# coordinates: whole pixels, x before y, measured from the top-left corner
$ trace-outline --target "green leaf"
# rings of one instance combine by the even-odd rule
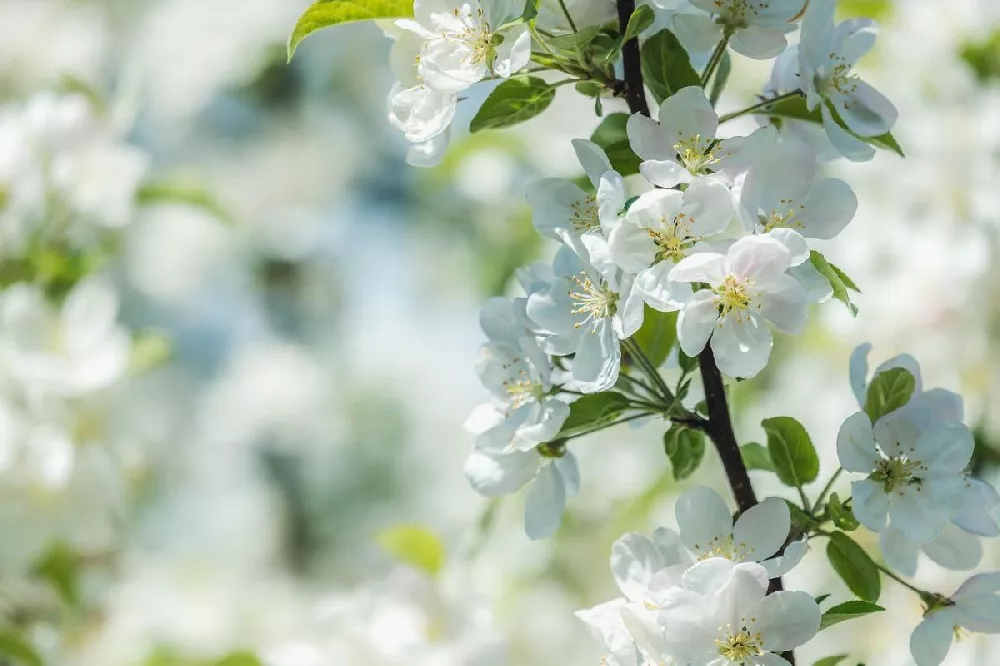
[[[142,206],[173,203],[186,205],[201,209],[225,223],[234,225],[234,218],[203,186],[183,177],[149,182],[143,184],[136,193],[136,203]]]
[[[432,575],[436,574],[445,563],[446,552],[444,546],[437,536],[428,530],[418,525],[400,525],[384,531],[376,536],[376,542],[389,554],[401,562],[412,565],[421,569]]]
[[[584,434],[617,421],[630,404],[629,399],[620,393],[612,392],[605,392],[582,396],[570,405],[570,413],[556,439]]]
[[[470,131],[474,133],[486,129],[497,129],[509,127],[528,120],[543,112],[553,101],[557,89],[538,77],[527,76],[510,79],[501,83],[491,92],[470,123]]]
[[[665,451],[671,462],[674,479],[678,481],[688,478],[697,470],[704,456],[705,450],[705,438],[702,432],[674,424],[664,435],[663,441]]]
[[[767,449],[776,474],[781,482],[791,487],[800,487],[816,479],[819,472],[819,458],[806,430],[799,422],[790,417],[774,417],[762,421],[762,425],[767,435]]]
[[[538,15],[539,11],[540,0],[527,0],[521,18],[524,22],[528,22],[534,19]]]
[[[820,109],[809,110],[804,96],[799,96],[784,99],[757,112],[758,114],[780,119],[784,118],[811,122],[822,125],[822,114]],[[903,151],[893,136],[889,133],[874,137],[863,137],[852,132],[845,124],[834,109],[830,108],[831,113],[836,121],[842,128],[853,136],[878,148],[890,150],[902,157],[906,157]]]
[[[79,576],[78,557],[63,544],[52,547],[35,567],[35,574],[45,580],[57,591],[64,602],[71,607],[76,607],[79,603]]]
[[[607,155],[614,169],[624,176],[634,174],[639,172],[640,159],[631,148],[627,134],[626,125],[629,116],[625,113],[615,113],[607,115],[591,136],[591,140],[602,148]]]
[[[713,107],[716,105],[724,89],[732,70],[732,58],[727,50],[724,55],[715,74],[710,91],[709,100]]]
[[[583,27],[577,32],[546,38],[545,43],[554,50],[574,55],[578,57],[583,53],[602,30],[602,26],[596,25]]]
[[[0,632],[0,656],[11,659],[14,664],[18,664],[24,666],[43,666],[43,661],[32,646],[23,638],[11,629],[2,629]],[[0,659],[0,663],[6,663],[7,659]]]
[[[679,365],[683,373],[688,374],[699,368],[699,361],[697,357],[689,357],[681,350],[678,357],[679,361]]]
[[[151,370],[161,366],[171,357],[173,350],[173,344],[169,337],[156,331],[145,331],[134,336],[132,346],[129,371],[134,374]]]
[[[672,32],[663,29],[645,41],[641,48],[641,70],[646,83],[658,104],[684,87],[700,85],[700,79],[690,62],[689,56]]]
[[[837,493],[833,493],[829,498],[826,509],[827,516],[834,524],[838,528],[845,531],[853,531],[859,528],[860,524],[854,515],[852,509],[841,502]]]
[[[655,14],[653,9],[647,5],[638,6],[629,19],[626,29],[621,41],[624,43],[638,37],[641,33],[652,25],[655,20]]]
[[[828,598],[829,598],[830,594],[823,594],[816,597],[815,596],[815,601],[818,605],[822,605],[824,601]]]
[[[913,375],[907,370],[903,368],[891,368],[877,373],[868,388],[864,408],[873,423],[883,416],[892,412],[908,403],[916,388],[916,381]]]
[[[741,455],[744,463],[748,470],[760,470],[773,472],[774,468],[768,449],[756,442],[752,442],[740,447]]]
[[[848,288],[859,291],[854,283],[840,269],[829,263],[823,255],[813,249],[810,253],[810,261],[820,274],[824,276],[830,283],[835,298],[845,304],[853,315],[857,315],[858,309],[853,303],[848,292]]]
[[[826,551],[828,558],[834,569],[854,594],[864,601],[876,602],[880,596],[881,588],[880,572],[868,554],[853,540],[841,532],[836,532],[831,535]]]
[[[642,327],[632,337],[656,368],[663,364],[677,340],[677,332],[676,325],[678,312],[663,313],[646,305]]]
[[[408,18],[414,15],[412,0],[317,0],[301,15],[288,41],[288,60],[291,61],[299,44],[304,39],[315,31],[338,24],[380,18],[389,19]]]
[[[884,608],[868,601],[858,600],[851,600],[832,607],[823,613],[820,628],[822,630],[838,623],[885,610]]]
[[[241,651],[230,654],[216,662],[215,666],[262,666],[262,663],[256,655],[250,652]]]
[[[848,655],[837,655],[833,656],[829,656],[821,659],[815,662],[814,666],[836,666],[848,657]]]
[[[816,521],[803,511],[803,509],[789,500],[785,500],[787,506],[789,510],[793,530],[800,532],[805,532],[816,525]]]

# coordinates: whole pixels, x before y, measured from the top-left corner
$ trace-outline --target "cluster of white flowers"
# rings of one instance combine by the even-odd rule
[[[821,612],[814,598],[801,591],[781,591],[768,594],[769,581],[790,571],[806,552],[804,539],[785,547],[790,528],[789,511],[783,500],[770,499],[748,510],[733,524],[731,513],[720,496],[709,488],[697,487],[680,496],[676,510],[679,534],[665,528],[657,529],[651,540],[637,533],[626,534],[613,544],[611,568],[623,596],[577,614],[606,645],[608,663],[614,666],[665,664],[710,664],[714,666],[779,666],[788,662],[777,654],[797,647],[809,641],[819,630]]]

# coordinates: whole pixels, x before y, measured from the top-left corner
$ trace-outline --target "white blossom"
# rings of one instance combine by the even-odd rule
[[[806,321],[806,294],[798,282],[786,273],[791,263],[791,255],[783,244],[771,238],[752,236],[737,240],[725,255],[709,252],[695,254],[681,261],[672,271],[671,279],[679,282],[708,284],[708,288],[698,290],[684,306],[678,319],[678,339],[682,350],[689,356],[695,356],[710,343],[721,371],[733,377],[752,377],[765,368],[773,342],[767,321],[785,333],[797,333],[803,329]]]
[[[910,636],[910,651],[918,666],[937,666],[944,661],[953,640],[962,637],[964,632],[1000,634],[1000,573],[986,573],[972,576],[948,599],[935,601],[928,610],[923,620]]]
[[[723,37],[723,31],[730,30],[732,35],[729,43],[736,52],[754,59],[768,59],[779,55],[787,45],[786,34],[794,30],[794,20],[802,11],[805,0],[691,0],[691,4],[709,14],[680,13],[675,15],[673,24],[677,35],[688,50],[697,53],[710,51]]]
[[[389,93],[388,108],[390,123],[403,132],[408,141],[418,144],[427,142],[445,132],[454,118],[458,100],[457,94],[432,89],[425,85],[418,71],[419,56],[424,43],[423,39],[413,32],[401,31],[390,51],[390,64],[398,80]]]

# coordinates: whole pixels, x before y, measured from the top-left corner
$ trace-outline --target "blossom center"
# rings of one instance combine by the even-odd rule
[[[758,214],[758,221],[765,233],[777,228],[804,228],[803,223],[796,218],[798,214],[805,209],[805,205],[794,206],[792,200],[787,198],[782,198],[779,202],[780,207],[772,210],[770,212]]]
[[[686,257],[686,251],[695,243],[702,239],[690,235],[689,226],[694,222],[694,218],[689,218],[683,213],[678,213],[669,223],[666,218],[661,219],[661,229],[648,228],[648,233],[657,246],[657,252],[655,258],[656,262],[667,260],[678,262]]]
[[[734,632],[729,626],[725,630],[725,637],[715,641],[719,654],[734,664],[741,665],[749,658],[759,656],[764,652],[762,647],[763,639],[761,633],[751,633],[745,622],[738,632]]]
[[[758,12],[757,8],[750,5],[748,0],[715,0],[714,4],[717,12],[725,24],[735,29],[746,28],[749,24],[749,16],[752,15],[756,16]]]
[[[586,196],[583,200],[574,201],[570,207],[572,212],[570,218],[570,222],[573,228],[580,233],[584,233],[590,231],[598,229],[600,226],[599,208],[596,201],[596,196],[591,194]]]
[[[617,312],[617,308],[619,296],[603,280],[596,285],[587,274],[582,271],[570,278],[577,290],[568,292],[574,306],[570,312],[575,315],[585,315],[583,319],[575,324],[575,328],[581,328],[589,322],[593,322],[595,333],[597,324],[600,320],[610,318]]]
[[[472,64],[478,64],[490,61],[494,48],[501,40],[499,35],[495,35],[486,19],[485,12],[482,7],[478,7],[474,10],[467,6],[453,10],[453,15],[462,23],[462,29],[455,34],[455,39],[469,48],[471,53],[467,61]]]
[[[817,87],[824,96],[829,97],[834,93],[846,96],[850,96],[854,94],[857,88],[860,77],[853,73],[853,67],[840,56],[836,56],[830,73],[824,78],[817,82]],[[845,103],[845,107],[850,105]]]
[[[545,390],[541,382],[532,380],[527,370],[522,367],[508,379],[501,382],[504,389],[510,396],[510,409],[514,410],[531,401],[540,401],[544,396]],[[504,369],[510,369],[513,364],[519,363],[521,359],[513,359],[511,363],[505,364]]]
[[[734,275],[727,275],[721,284],[713,289],[720,312],[720,320],[735,311],[738,322],[742,317],[742,313],[750,308],[752,300],[750,289],[753,283],[749,278],[740,278]]]
[[[681,139],[674,147],[682,164],[693,175],[704,173],[709,167],[719,162],[720,158],[716,154],[717,141],[704,139],[698,134],[689,138]]]
[[[701,561],[715,557],[721,557],[736,562],[741,562],[746,560],[752,550],[743,542],[735,543],[732,533],[724,537],[715,536],[705,545],[695,544],[694,549],[698,554],[698,560]]]
[[[872,479],[882,484],[884,491],[888,493],[902,486],[921,483],[914,473],[924,467],[919,460],[911,460],[905,456],[884,458],[878,462],[874,471],[871,476]]]

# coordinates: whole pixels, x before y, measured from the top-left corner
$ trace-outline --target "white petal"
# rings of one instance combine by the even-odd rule
[[[884,95],[864,81],[857,81],[855,90],[851,96],[849,102],[838,109],[844,121],[850,130],[862,137],[870,137],[879,136],[888,132],[895,123],[898,117],[898,113],[895,107]]]
[[[483,79],[488,73],[485,62],[475,60],[470,49],[464,45],[456,45],[450,38],[442,36],[428,42],[422,51],[419,66],[420,75],[427,86],[435,90],[448,93],[459,93]]]
[[[722,232],[728,227],[734,216],[734,210],[732,197],[727,187],[717,180],[712,178],[697,178],[689,186],[683,195],[683,211],[691,221],[690,231],[692,235],[704,237],[714,235]]]
[[[889,514],[892,525],[899,530],[910,540],[921,542],[927,541],[934,536],[948,518],[948,512],[946,508],[934,505],[929,495],[929,484],[925,481],[924,488],[919,491],[911,487],[904,487],[894,491],[890,497]]]
[[[773,579],[785,575],[793,569],[803,558],[808,550],[808,539],[804,537],[789,544],[785,549],[783,554],[772,558],[761,563],[767,572],[769,577]]]
[[[991,515],[991,510],[1000,503],[1000,497],[992,486],[983,480],[969,477],[966,481],[966,490],[963,495],[963,502],[958,513],[953,519],[956,525],[969,532],[980,535],[991,537],[1000,536],[1000,529]]]
[[[532,182],[525,189],[525,195],[533,211],[533,222],[536,230],[542,235],[559,241],[561,233],[580,233],[583,229],[573,226],[574,216],[584,222],[590,222],[588,205],[585,192],[574,183],[565,179],[548,178]],[[599,219],[594,219],[593,223],[598,223]],[[592,208],[595,215],[598,209]]]
[[[839,461],[846,471],[866,474],[872,472],[880,461],[881,457],[878,452],[871,421],[865,412],[859,411],[846,419],[839,430],[837,440],[837,450]]]
[[[668,278],[676,264],[668,260],[664,260],[638,273],[635,279],[635,285],[642,293],[646,302],[653,308],[663,312],[670,312],[680,310],[692,297],[690,284],[672,281]]]
[[[802,204],[806,208],[799,216],[799,220],[804,226],[802,233],[805,237],[821,239],[831,239],[839,235],[853,218],[858,208],[857,196],[846,182],[838,179],[827,178],[818,180],[813,183]]]
[[[666,564],[660,552],[648,538],[636,533],[626,533],[613,544],[611,558],[611,570],[620,590],[625,597],[634,602],[641,604],[646,600],[650,581],[654,574],[665,568]]]
[[[719,557],[713,557],[700,561],[683,573],[682,578],[682,583],[685,590],[709,597],[716,595],[725,587],[730,584],[733,576],[737,568],[737,564],[727,559]],[[755,587],[766,589],[767,583],[766,577],[762,585],[758,583]]]
[[[615,318],[617,336],[621,339],[629,338],[641,328],[644,318],[645,308],[642,290],[634,283],[634,276],[627,276],[622,285],[622,294],[618,311]]]
[[[733,530],[732,513],[720,495],[709,487],[697,486],[683,493],[678,499],[675,509],[675,514],[681,539],[689,549],[700,555],[709,554],[722,543],[728,542]]]
[[[783,213],[789,205],[782,200],[790,200],[794,203],[799,203],[808,190],[808,186],[816,171],[816,157],[812,150],[802,142],[795,140],[786,140],[779,143],[770,151],[763,154],[753,168],[749,171],[740,194],[741,203],[755,220],[759,211],[770,212],[778,210]]]
[[[981,542],[977,536],[970,534],[951,523],[946,523],[935,537],[923,545],[924,552],[934,561],[941,566],[954,571],[967,571],[976,567],[979,563],[983,554]]]
[[[784,274],[791,264],[791,255],[786,247],[778,241],[767,236],[747,236],[738,240],[731,246],[727,255],[726,272],[738,276],[752,279],[758,283],[769,283]]]
[[[968,427],[960,423],[949,422],[936,424],[921,434],[915,444],[914,456],[928,466],[937,471],[957,473],[961,472],[969,463],[975,446],[972,434]]]
[[[810,256],[810,248],[805,238],[797,231],[791,229],[778,227],[774,229],[765,235],[779,241],[785,246],[790,255],[790,263],[792,267],[800,265],[809,260]]]
[[[786,334],[797,334],[802,332],[806,324],[808,313],[808,298],[805,290],[795,278],[785,274],[772,281],[766,286],[767,290],[763,300],[761,313],[778,329]]]
[[[504,35],[504,40],[496,50],[496,55],[493,66],[493,73],[498,77],[507,78],[526,66],[530,60],[531,54],[531,38],[526,25],[522,24],[510,28]]]
[[[673,15],[673,24],[674,32],[684,47],[690,54],[709,53],[721,39],[723,28],[710,17],[699,14],[679,13]]]
[[[580,473],[578,463],[576,458],[572,453],[567,451],[562,457],[555,459],[552,464],[561,475],[567,498],[576,496],[579,492],[581,481]]]
[[[751,25],[744,28],[737,30],[732,39],[731,44],[734,51],[753,59],[769,59],[777,56],[787,47],[787,41],[783,32],[774,28]]]
[[[638,273],[644,270],[652,264],[657,252],[657,245],[646,228],[638,226],[630,219],[617,226],[610,234],[608,241],[614,263],[623,270],[630,273]]]
[[[891,525],[879,535],[880,547],[887,563],[899,573],[911,577],[916,574],[917,562],[920,549],[920,544],[909,540],[901,531]]]
[[[397,85],[390,94],[388,99],[390,124],[403,131],[407,140],[414,143],[421,143],[436,137],[447,129],[453,120],[457,106],[457,99],[454,94],[437,91],[423,85],[418,85],[404,89]]]
[[[732,311],[721,322],[721,326],[716,328],[710,343],[720,371],[731,377],[747,378],[755,376],[766,366],[773,343],[772,334],[763,320],[743,313],[739,319]]]
[[[531,480],[537,472],[541,457],[535,452],[514,452],[506,454],[496,454],[480,451],[473,451],[465,463],[464,472],[471,486],[478,492],[490,498],[509,494],[519,489]]]
[[[568,404],[554,399],[548,399],[534,405],[532,418],[515,432],[511,443],[517,450],[528,451],[541,444],[552,440],[559,431],[571,412]]]
[[[951,598],[958,600],[976,596],[996,594],[995,593],[1000,592],[1000,572],[995,572],[991,573],[978,574],[969,578],[956,592]]]
[[[676,155],[676,151],[671,143],[655,121],[641,114],[634,114],[627,120],[626,129],[631,147],[636,154],[644,160],[673,161]]]
[[[566,494],[561,476],[553,465],[549,464],[544,466],[529,488],[525,502],[525,531],[530,540],[540,540],[548,537],[555,533],[559,526],[565,505]]]
[[[809,594],[799,591],[782,591],[766,596],[757,607],[756,614],[757,619],[756,630],[763,636],[763,646],[767,651],[780,652],[797,648],[812,639],[819,629],[822,614],[818,605]]]
[[[596,190],[600,187],[600,180],[604,173],[613,169],[607,155],[601,147],[590,141],[582,139],[573,139],[572,144],[579,161],[588,177]]]
[[[874,147],[852,135],[842,128],[833,118],[827,106],[823,104],[821,108],[823,125],[831,142],[838,151],[848,159],[855,162],[867,161],[873,158],[876,151]]]
[[[671,151],[680,139],[689,139],[695,136],[701,136],[704,141],[715,138],[718,125],[718,117],[705,95],[705,91],[699,86],[690,86],[682,89],[667,99],[661,104],[658,115],[660,126],[670,142]],[[659,159],[669,159],[663,156]]]
[[[640,172],[647,181],[661,188],[672,188],[681,183],[691,182],[692,178],[689,172],[672,159],[658,160],[650,159],[640,163]]]
[[[677,323],[678,341],[682,350],[687,356],[695,357],[702,351],[715,330],[718,322],[718,310],[714,294],[708,290],[697,291],[680,312]]]
[[[573,365],[573,377],[587,388],[581,389],[587,392],[599,392],[609,389],[617,381],[620,369],[620,344],[609,320],[601,320],[593,328],[585,327],[580,339]]]
[[[700,252],[687,257],[677,264],[671,272],[671,279],[678,282],[702,282],[714,285],[722,283],[725,278],[726,256],[710,252]]]
[[[853,510],[856,518],[866,527],[875,532],[880,532],[885,528],[888,515],[889,503],[888,497],[883,490],[882,486],[868,479],[852,482]]]
[[[447,150],[450,140],[450,131],[447,130],[426,141],[409,146],[406,156],[406,163],[411,166],[422,168],[432,168],[440,164]]]
[[[939,666],[944,660],[950,648],[953,636],[953,615],[946,611],[937,611],[924,619],[911,634],[910,643],[910,652],[918,666]]]
[[[793,266],[788,269],[788,274],[797,280],[806,292],[807,300],[811,303],[821,303],[827,301],[833,294],[833,289],[828,279],[820,273],[810,261],[806,261],[797,266]]]
[[[670,529],[660,527],[655,530],[652,537],[652,541],[661,555],[666,566],[672,566],[684,563],[690,563],[690,559],[678,534]]]
[[[775,554],[786,541],[791,526],[789,510],[783,499],[771,497],[765,500],[740,515],[733,529],[734,542],[748,549],[747,559],[760,562]]]
[[[857,400],[859,407],[863,407],[866,400],[867,390],[868,362],[867,358],[872,347],[871,343],[863,343],[853,350],[849,362],[849,376],[851,386]]]

